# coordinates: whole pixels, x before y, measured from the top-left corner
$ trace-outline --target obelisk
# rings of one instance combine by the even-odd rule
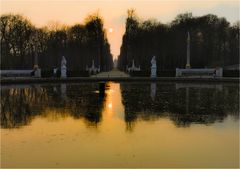
[[[190,63],[190,35],[188,31],[187,44],[187,58],[186,69],[190,69],[191,68]]]

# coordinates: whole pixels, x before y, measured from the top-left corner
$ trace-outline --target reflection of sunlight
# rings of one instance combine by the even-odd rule
[[[123,115],[124,109],[121,100],[121,95],[120,84],[115,83],[111,82],[110,82],[108,83],[107,84],[108,87],[107,87],[105,92],[106,94],[104,105],[103,114],[103,119],[105,120],[109,120],[108,122],[109,126],[113,121],[113,118],[121,118],[125,115]]]
[[[109,103],[108,105],[108,109],[109,107],[111,110],[112,106],[112,103]]]
[[[113,113],[112,107],[113,109],[113,103],[112,105],[113,101],[113,96],[112,98],[113,90],[111,89],[109,89],[105,92],[106,94],[105,109],[106,115],[109,117],[111,117]],[[110,84],[110,88],[112,84],[110,82],[109,86]]]

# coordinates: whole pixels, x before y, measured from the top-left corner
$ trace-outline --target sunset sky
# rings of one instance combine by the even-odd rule
[[[218,15],[220,17],[225,17],[232,23],[236,22],[239,18],[239,1],[221,0],[203,0],[199,1],[189,0],[177,0],[173,1],[161,0],[152,0],[148,1],[138,0],[99,0],[43,0],[1,0],[1,8],[0,13],[3,14],[8,13],[21,14],[30,19],[33,24],[39,27],[47,25],[52,21],[56,21],[63,24],[72,25],[76,23],[83,23],[85,18],[90,14],[98,11],[100,15],[104,18],[104,24],[111,47],[111,51],[115,58],[119,55],[122,38],[125,28],[125,21],[127,14],[127,9],[134,8],[141,19],[156,19],[164,24],[170,22],[175,18],[177,14],[185,12],[192,12],[194,16],[201,16],[210,13]]]

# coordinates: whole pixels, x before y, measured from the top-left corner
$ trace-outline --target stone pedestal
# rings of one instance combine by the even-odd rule
[[[185,68],[187,69],[191,69],[191,68],[190,64],[186,64]]]
[[[223,75],[223,68],[217,68],[216,71],[216,77],[222,77]]]
[[[41,69],[37,68],[34,72],[34,77],[36,77],[40,78],[41,76]]]

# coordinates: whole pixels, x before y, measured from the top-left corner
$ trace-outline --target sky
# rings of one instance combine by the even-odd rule
[[[127,9],[134,8],[140,19],[144,20],[149,19],[155,19],[163,23],[170,23],[178,14],[186,12],[192,12],[193,16],[201,16],[209,13],[218,15],[220,17],[225,17],[231,24],[239,20],[239,11],[240,1],[222,0],[176,0],[172,1],[162,0],[0,0],[0,14],[10,13],[23,15],[32,21],[32,23],[38,27],[45,26],[52,22],[58,22],[63,24],[72,25],[79,23],[84,23],[84,19],[90,14],[98,12],[104,19],[104,25],[111,48],[111,52],[116,59],[119,54],[122,41],[122,37],[125,31],[125,22],[127,15]]]

